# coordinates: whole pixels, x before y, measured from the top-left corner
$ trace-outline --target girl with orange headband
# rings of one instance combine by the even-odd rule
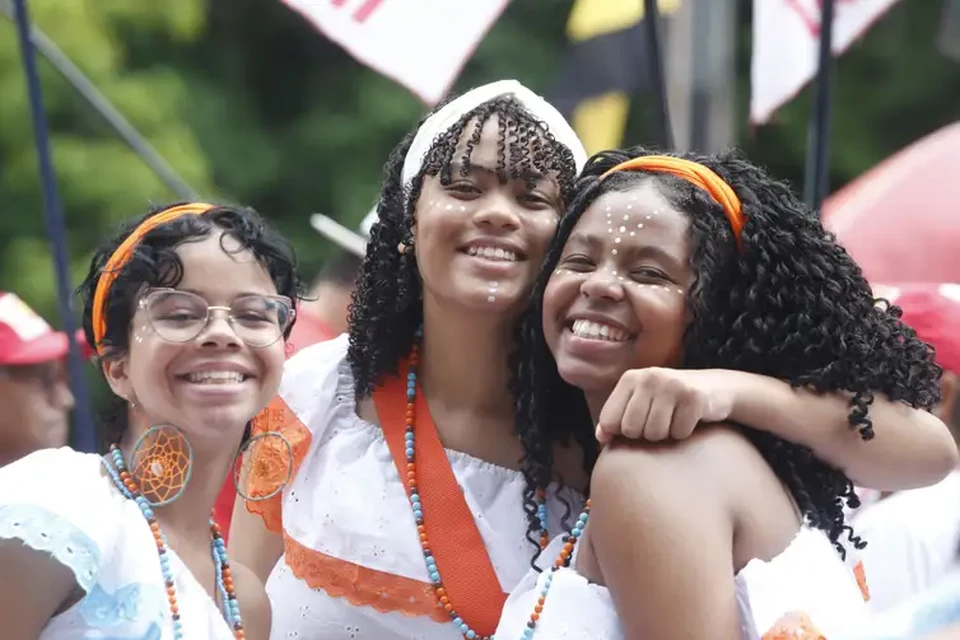
[[[928,410],[937,401],[939,372],[927,347],[887,309],[876,307],[869,286],[854,262],[789,190],[738,156],[660,156],[638,149],[594,155],[580,179],[578,194],[560,225],[535,290],[535,307],[523,321],[518,384],[530,392],[521,396],[516,417],[521,428],[546,433],[560,422],[674,424],[680,429],[648,433],[647,442],[614,440],[601,453],[592,470],[590,499],[570,530],[553,543],[509,598],[495,637],[702,640],[814,639],[842,637],[864,620],[867,585],[854,553],[863,543],[844,522],[843,499],[855,507],[853,486],[845,470],[854,447],[893,466],[917,449],[908,431],[872,424],[874,395],[899,400],[882,411]],[[773,396],[792,386],[799,397],[812,391],[842,393],[848,399],[849,429],[828,416],[784,403],[782,410],[796,412],[791,433],[760,432],[735,423],[751,413],[756,427],[771,422],[755,409],[710,406],[696,415],[643,390],[651,386],[696,388],[717,374],[731,387]]]
[[[284,340],[292,325],[299,285],[290,248],[251,210],[190,203],[159,209],[129,225],[96,252],[80,292],[85,301],[83,324],[88,341],[99,353],[103,375],[115,397],[102,425],[108,449],[105,455],[79,453],[67,448],[42,450],[0,470],[0,608],[4,640],[63,640],[79,638],[137,638],[188,640],[267,639],[270,627],[270,606],[261,583],[249,570],[231,562],[210,511],[253,419],[277,391],[285,358]],[[282,439],[267,436],[247,442],[282,450]]]

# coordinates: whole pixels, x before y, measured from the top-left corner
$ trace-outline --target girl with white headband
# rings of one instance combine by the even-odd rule
[[[516,430],[508,361],[515,345],[514,328],[586,156],[574,132],[555,109],[514,80],[478,87],[438,109],[398,146],[388,161],[374,225],[352,306],[349,335],[304,350],[288,362],[279,395],[255,429],[282,433],[292,445],[296,473],[281,495],[236,506],[231,533],[231,553],[265,579],[274,610],[273,637],[305,640],[421,638],[427,640],[479,639],[493,635],[505,599],[549,539],[568,526],[582,504],[586,463],[595,459],[597,444],[590,424],[558,423],[548,435]],[[761,414],[766,428],[797,426],[796,413],[833,417],[839,431],[846,432],[846,400],[797,394],[787,385],[751,397],[749,406],[716,375],[711,389],[667,389],[656,401],[670,406],[684,403],[686,420],[729,418],[749,424]],[[664,425],[628,418],[607,426],[640,438],[671,423],[669,411]],[[249,477],[244,494],[254,499],[271,493]]]

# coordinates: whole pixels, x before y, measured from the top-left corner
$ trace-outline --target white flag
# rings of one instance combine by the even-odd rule
[[[817,73],[821,10],[822,0],[753,0],[753,48],[752,57],[750,119],[752,123],[761,124],[768,121],[773,112],[796,95]],[[835,56],[841,54],[898,0],[835,0],[832,51]]]
[[[436,103],[448,92],[466,61],[505,8],[510,0],[282,0],[288,5],[302,14],[324,35],[341,46],[359,61],[404,86],[430,105]]]

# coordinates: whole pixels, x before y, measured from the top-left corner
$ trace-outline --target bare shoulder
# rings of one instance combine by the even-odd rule
[[[732,476],[730,472],[732,464],[766,465],[762,456],[738,428],[724,423],[701,426],[686,440],[654,443],[619,439],[603,450],[595,466],[591,481],[593,491],[604,485],[613,485],[622,490],[627,483],[635,490],[638,482],[673,479],[678,480],[673,487],[675,491],[700,490],[705,484],[715,490],[727,485]],[[656,491],[665,490],[661,485]]]
[[[706,538],[718,536],[734,542],[732,553],[733,570],[738,570],[753,558],[767,559],[782,551],[795,535],[800,523],[799,515],[788,491],[756,447],[739,428],[729,425],[702,425],[686,440],[662,443],[616,442],[601,454],[591,478],[592,521],[609,521],[604,544],[626,527],[632,527],[634,540],[639,532],[647,539],[657,535],[668,536],[676,550],[677,531],[690,540],[690,548],[712,544],[718,549],[723,546]]]
[[[741,471],[757,466],[760,473],[770,473],[764,461],[750,442],[735,427],[719,424],[700,427],[691,437],[686,440],[654,443],[619,439],[602,450],[591,476],[591,500],[595,509],[594,517],[643,520],[651,519],[658,526],[667,526],[667,519],[677,526],[695,513],[697,522],[721,530],[731,528],[744,500],[742,475],[757,478],[755,473]]]
[[[577,565],[591,580],[605,584],[610,591],[627,638],[739,638],[735,591],[732,580],[736,518],[734,495],[718,461],[729,460],[741,447],[736,431],[701,427],[700,432],[684,441],[666,443],[616,442],[604,448],[591,476],[591,511]]]
[[[237,598],[238,598],[246,637],[252,640],[267,640],[270,635],[272,616],[271,606],[263,584],[253,571],[243,565],[235,562],[231,564]]]

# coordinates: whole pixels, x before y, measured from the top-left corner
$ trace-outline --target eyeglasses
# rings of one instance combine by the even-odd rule
[[[250,347],[259,348],[270,346],[279,340],[296,317],[292,302],[288,297],[251,294],[243,295],[236,298],[229,307],[209,305],[204,298],[189,292],[172,289],[152,289],[139,303],[153,331],[164,340],[176,343],[188,342],[198,337],[208,326],[213,312],[218,310],[226,312],[229,324],[238,337]]]

